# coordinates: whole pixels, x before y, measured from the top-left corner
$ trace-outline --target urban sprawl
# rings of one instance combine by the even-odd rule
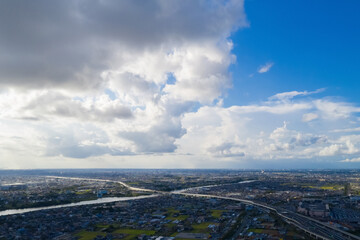
[[[0,170],[0,240],[11,239],[53,239],[60,240],[115,239],[164,240],[175,239],[179,240],[190,239],[301,239],[360,239],[360,170],[295,170],[291,171],[209,170],[133,170],[96,169],[87,170]]]

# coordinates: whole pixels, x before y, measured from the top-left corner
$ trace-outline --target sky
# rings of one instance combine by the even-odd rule
[[[278,169],[291,168],[314,169],[343,168],[360,168],[360,76],[358,67],[360,63],[360,16],[357,12],[360,2],[355,0],[342,2],[325,0],[312,1],[282,0],[267,1],[253,0],[230,0],[224,1],[206,0],[126,0],[122,1],[108,0],[36,1],[13,0],[0,2],[0,169],[65,168],[221,168],[244,169]]]

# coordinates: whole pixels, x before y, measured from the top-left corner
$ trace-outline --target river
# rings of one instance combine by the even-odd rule
[[[36,211],[42,210],[62,208],[96,204],[115,202],[132,200],[141,199],[159,196],[159,194],[153,194],[151,195],[145,195],[134,197],[117,197],[101,198],[94,200],[82,201],[75,203],[56,205],[52,206],[32,208],[16,209],[12,209],[0,211],[0,216],[19,214]],[[179,193],[183,193],[186,191],[197,189],[212,187],[224,185],[228,184],[220,184],[218,185],[214,185],[202,186],[173,191],[172,193],[178,194]],[[110,182],[116,182],[111,180],[95,179],[77,178],[65,177],[54,177],[56,178],[67,178],[77,180],[101,181]],[[135,188],[128,185],[122,182],[118,182],[131,190],[154,191],[149,189]],[[248,180],[246,181],[237,182],[240,184],[251,183],[257,180]],[[46,176],[49,177],[53,177],[55,176]],[[233,182],[229,184],[234,184]]]
[[[154,194],[150,195],[145,195],[133,197],[117,197],[101,198],[94,200],[83,201],[75,203],[66,204],[58,205],[43,207],[32,208],[18,209],[12,209],[1,211],[0,212],[0,216],[12,215],[17,214],[21,214],[35,211],[51,209],[80,206],[87,205],[97,204],[115,202],[133,200],[148,198],[159,196],[158,194]]]

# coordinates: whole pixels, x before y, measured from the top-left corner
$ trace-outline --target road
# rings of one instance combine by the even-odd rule
[[[231,197],[222,196],[206,194],[187,193],[186,191],[191,190],[199,189],[205,187],[209,187],[222,186],[218,185],[203,186],[174,191],[169,193],[170,192],[164,192],[148,189],[132,187],[125,183],[121,181],[98,179],[84,178],[68,177],[48,176],[45,177],[52,178],[57,178],[79,180],[99,181],[104,182],[111,182],[118,183],[122,185],[130,190],[135,191],[151,192],[155,193],[172,194],[182,195],[195,197],[212,198],[222,199],[235,201],[254,206],[270,210],[274,212],[279,216],[289,223],[301,229],[313,237],[317,239],[328,240],[360,240],[360,237],[336,228],[325,223],[321,222],[317,220],[294,212],[275,207],[262,203],[249,200]]]
[[[263,203],[256,202],[249,200],[230,197],[221,196],[215,195],[199,194],[189,193],[179,192],[181,193],[173,193],[178,194],[195,197],[215,198],[229,200],[237,201],[246,204],[270,210],[274,212],[281,217],[287,222],[294,225],[299,228],[303,230],[313,237],[318,239],[329,240],[333,239],[338,240],[342,240],[346,239],[351,240],[360,240],[360,237],[333,227],[314,219],[286,210],[267,205]]]
[[[50,178],[65,179],[89,181],[109,182],[114,183],[118,183],[122,185],[130,190],[135,191],[152,192],[160,192],[158,191],[157,191],[149,189],[139,188],[133,187],[121,181],[108,180],[104,179],[98,179],[86,178],[68,177],[50,176],[46,176],[44,177]]]

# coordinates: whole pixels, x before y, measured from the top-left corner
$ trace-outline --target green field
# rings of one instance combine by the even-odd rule
[[[181,211],[177,210],[173,209],[175,208],[167,208],[167,212],[170,216],[171,215],[175,213],[179,213]]]
[[[115,233],[119,233],[133,235],[139,235],[143,234],[150,235],[154,235],[155,233],[155,231],[149,230],[130,229],[119,229],[113,232]]]
[[[154,235],[155,233],[156,232],[151,230],[147,230],[129,229],[120,229],[115,231],[112,233],[116,233],[127,234],[127,236],[123,239],[126,240],[136,239],[137,236],[143,234],[150,235]]]
[[[167,226],[165,227],[171,228],[176,226],[176,224],[172,223],[168,223],[164,225]]]
[[[101,228],[108,228],[111,226],[109,225],[103,225],[100,224],[96,225],[96,227]]]
[[[79,195],[88,194],[92,194],[92,190],[90,189],[86,189],[88,190],[82,190],[76,191],[76,194]]]
[[[192,225],[193,229],[191,232],[196,233],[208,233],[210,230],[208,228],[209,225],[214,224],[216,223],[210,222],[203,222],[205,223],[196,224]]]
[[[101,235],[102,236],[106,236],[106,233],[100,232],[92,232],[86,231],[82,231],[78,233],[77,232],[76,236],[80,237],[80,240],[92,240],[97,236]]]
[[[166,219],[174,221],[173,220],[185,221],[183,220],[186,220],[189,216],[187,215],[181,215],[174,217],[176,216],[172,216],[175,214],[179,214],[180,211],[178,210],[174,210],[173,208],[169,208],[167,211],[168,217],[166,217]]]
[[[220,218],[221,216],[224,211],[222,210],[211,210],[211,213],[212,217],[216,218]]]
[[[322,186],[321,189],[326,190],[342,190],[344,187],[341,185],[328,185],[326,186]]]
[[[176,217],[172,216],[167,217],[166,219],[171,220],[175,220],[184,221],[185,220],[190,216],[186,215],[180,215]]]
[[[260,234],[263,232],[263,229],[257,229],[252,228],[248,229],[248,232],[252,232]]]
[[[315,186],[308,184],[302,184],[301,187],[306,188],[318,189],[325,190],[334,191],[339,190],[343,190],[344,188],[344,186],[343,185],[335,184],[331,184],[319,186]]]
[[[112,232],[115,233],[120,234],[124,234],[128,235],[123,239],[127,240],[136,239],[137,236],[143,234],[150,235],[154,235],[156,231],[148,230],[128,229],[118,229]],[[86,231],[84,230],[74,235],[80,237],[80,240],[92,240],[97,236],[102,235],[100,236],[105,236],[108,234],[104,232],[97,231],[91,232],[93,231]],[[98,228],[102,228],[105,229],[109,227],[109,225],[97,225]]]

